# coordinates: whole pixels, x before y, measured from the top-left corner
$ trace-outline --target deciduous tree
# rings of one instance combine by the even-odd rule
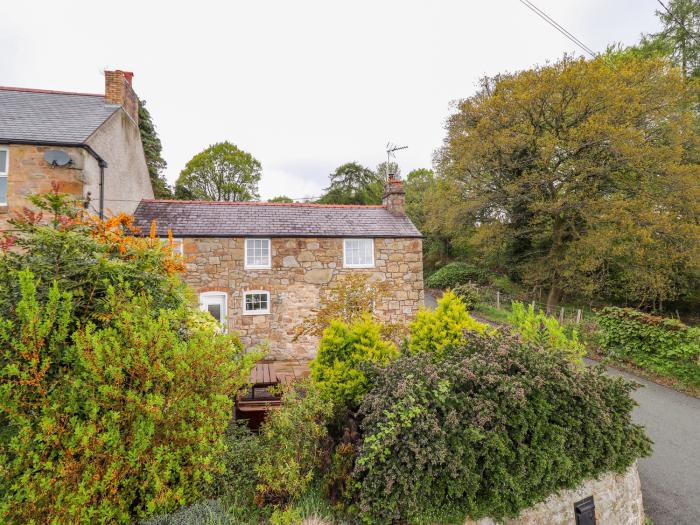
[[[261,176],[261,164],[249,153],[243,151],[233,144],[227,141],[215,144],[194,156],[182,171],[176,183],[175,194],[177,199],[186,199],[220,201],[245,201],[258,199],[258,186]]]
[[[698,119],[692,105],[698,93],[694,82],[684,82],[676,69],[664,59],[624,56],[612,66],[607,59],[585,60],[566,57],[557,63],[514,74],[505,74],[483,80],[478,94],[459,102],[447,126],[447,139],[436,157],[440,174],[440,197],[433,199],[432,217],[440,214],[452,232],[467,231],[482,253],[506,265],[523,282],[546,289],[549,306],[554,306],[564,294],[592,296],[602,294],[625,301],[638,301],[647,305],[681,296],[698,273],[700,170],[697,160]]]

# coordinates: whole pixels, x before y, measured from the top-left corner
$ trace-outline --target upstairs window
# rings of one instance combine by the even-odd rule
[[[252,238],[245,240],[245,262],[244,267],[248,269],[271,269],[271,258],[270,239],[262,239]]]
[[[243,315],[270,314],[270,296],[269,292],[256,290],[257,291],[248,291],[244,293]]]
[[[374,244],[373,239],[344,239],[344,267],[351,268],[370,268],[374,267]]]
[[[7,190],[8,182],[7,184],[8,178],[7,178],[9,163],[9,150],[6,148],[0,148],[0,206],[5,206],[8,202]]]
[[[226,331],[227,307],[227,294],[224,292],[205,292],[200,294],[200,310],[209,312],[221,325],[221,331]]]

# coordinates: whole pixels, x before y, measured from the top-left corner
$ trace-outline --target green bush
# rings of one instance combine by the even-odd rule
[[[439,356],[446,347],[461,342],[464,331],[471,331],[483,334],[493,332],[488,325],[479,322],[469,315],[466,305],[452,291],[446,291],[438,301],[437,308],[433,311],[425,309],[420,310],[409,328],[410,334],[407,347],[411,353],[426,352]]]
[[[78,216],[65,195],[56,193],[32,198],[47,216],[27,211],[14,224],[15,230],[0,241],[0,396],[0,521],[14,523],[126,523],[190,503],[200,497],[202,486],[221,470],[222,435],[230,416],[233,394],[247,380],[254,356],[245,354],[236,336],[217,334],[210,319],[190,302],[187,288],[176,274],[183,268],[181,259],[156,238],[135,237],[128,215],[103,220]]]
[[[486,270],[463,262],[453,262],[446,265],[430,275],[426,281],[427,288],[435,288],[442,289],[453,288],[458,285],[470,282],[474,282],[480,284],[487,284],[492,274]]]
[[[518,285],[511,281],[509,277],[505,275],[499,275],[491,280],[490,287],[504,294],[511,295],[515,295],[519,293]]]
[[[224,467],[222,471],[215,474],[210,482],[206,483],[203,489],[204,496],[211,498],[218,498],[223,497],[232,504],[245,507],[253,504],[257,484],[255,470],[256,462],[261,453],[260,448],[259,437],[249,429],[245,421],[240,421],[231,420],[223,438],[225,447],[217,459]]]
[[[332,404],[321,396],[318,390],[312,382],[308,381],[294,384],[285,388],[280,408],[270,412],[260,431],[260,451],[254,468],[259,482],[257,486],[258,502],[283,503],[290,501],[301,494],[308,487],[319,467],[323,456],[325,439],[327,435],[326,422],[332,411]]]
[[[362,397],[369,388],[362,366],[368,363],[385,364],[398,355],[398,351],[392,343],[383,340],[381,336],[382,326],[366,315],[349,325],[339,320],[330,321],[330,325],[323,333],[316,358],[310,364],[311,376],[321,393],[334,403],[335,408],[346,407],[353,410],[358,407]]]
[[[689,327],[677,320],[654,316],[629,308],[606,307],[599,312],[598,317],[599,333],[598,340],[605,354],[612,357],[628,361],[657,373],[674,377],[689,385],[700,386],[700,329]]]
[[[535,311],[534,306],[530,304],[526,305],[520,302],[513,302],[509,321],[511,325],[524,341],[548,350],[562,352],[574,361],[579,362],[586,352],[584,344],[580,341],[578,331],[572,326],[562,326],[555,317],[549,316],[542,311]]]
[[[462,300],[462,302],[466,305],[468,310],[472,310],[481,300],[479,289],[475,284],[470,283],[466,283],[457,286],[452,289],[453,293]]]
[[[441,360],[424,353],[403,356],[373,373],[371,391],[364,397],[361,408],[363,439],[353,475],[356,488],[356,507],[366,523],[463,523],[465,519],[516,517],[519,512],[561,489],[572,488],[607,471],[623,472],[639,457],[650,453],[650,443],[641,427],[633,424],[630,415],[635,404],[630,395],[633,383],[606,375],[602,367],[588,368],[575,366],[561,354],[539,349],[512,337],[493,338],[467,332],[459,345],[445,349]]]
[[[230,416],[234,392],[246,381],[250,366],[235,338],[190,326],[191,308],[154,311],[148,298],[108,292],[107,305],[114,314],[109,323],[99,328],[90,322],[73,332],[67,330],[71,309],[70,296],[53,285],[44,306],[38,303],[35,281],[30,271],[20,273],[22,297],[17,306],[18,320],[0,322],[0,345],[3,349],[2,386],[0,390],[0,405],[14,434],[0,446],[3,456],[1,514],[11,522],[68,522],[72,523],[129,522],[134,518],[169,510],[199,498],[201,483],[222,467],[210,459],[223,448],[221,437]],[[54,363],[60,370],[48,375]]]

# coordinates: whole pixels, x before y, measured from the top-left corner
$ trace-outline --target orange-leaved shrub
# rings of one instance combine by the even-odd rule
[[[48,223],[33,219],[15,222],[20,233],[13,244],[21,249],[0,253],[0,388],[0,523],[127,523],[155,513],[168,511],[195,500],[208,479],[221,470],[223,434],[231,415],[232,401],[236,390],[246,382],[254,356],[245,354],[235,336],[216,333],[216,324],[190,302],[186,287],[176,275],[177,259],[151,238],[133,238],[120,225],[128,225],[128,218],[108,223],[82,219],[59,193],[35,199],[51,215]],[[112,230],[113,236],[100,235],[98,224]]]

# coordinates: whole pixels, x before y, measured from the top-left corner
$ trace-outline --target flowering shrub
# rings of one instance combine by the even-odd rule
[[[469,315],[466,305],[452,291],[447,291],[438,301],[437,308],[433,311],[425,309],[419,311],[415,319],[410,326],[410,337],[408,343],[408,350],[413,353],[422,352],[428,352],[439,356],[446,347],[459,343],[462,339],[464,331],[473,331],[481,334],[494,332],[485,324],[477,321]]]
[[[605,354],[621,359],[630,361],[640,366],[661,374],[669,375],[691,385],[700,386],[700,329],[688,327],[680,321],[651,315],[629,308],[606,307],[598,314],[599,342]]]
[[[604,370],[574,366],[564,355],[537,348],[510,337],[484,337],[467,331],[459,344],[445,348],[440,360],[425,352],[403,356],[372,373],[372,389],[363,399],[360,410],[363,438],[354,470],[355,504],[364,522],[376,524],[407,523],[463,523],[465,518],[476,519],[486,516],[497,518],[514,517],[523,509],[541,501],[558,490],[577,486],[582,481],[608,471],[624,472],[637,457],[648,455],[651,446],[642,428],[631,422],[633,384],[604,374]]]

